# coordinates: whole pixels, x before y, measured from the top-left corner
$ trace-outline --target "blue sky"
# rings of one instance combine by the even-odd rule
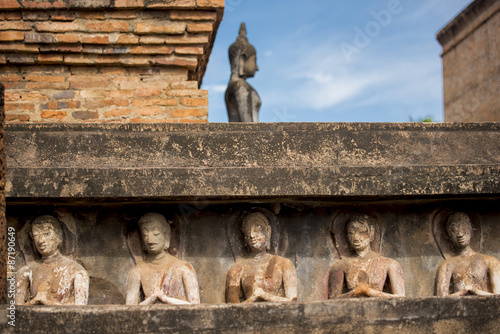
[[[240,23],[245,22],[250,43],[256,47],[259,70],[254,77],[247,80],[258,92],[262,100],[259,118],[260,122],[404,122],[430,117],[435,121],[443,121],[441,48],[435,37],[436,33],[468,5],[471,0],[364,0],[350,1],[328,0],[226,0],[226,7],[203,82],[202,89],[209,89],[209,122],[227,122],[224,94],[230,74],[227,50],[237,37]]]

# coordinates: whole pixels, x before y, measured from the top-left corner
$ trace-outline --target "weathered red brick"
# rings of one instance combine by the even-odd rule
[[[58,44],[54,45],[40,45],[39,48],[40,52],[52,52],[71,53],[77,53],[81,52],[82,48],[82,46],[80,45],[64,44]]]
[[[158,96],[161,94],[162,90],[161,88],[155,87],[141,87],[137,89],[136,88],[135,95],[137,97],[145,97]]]
[[[123,108],[121,109],[116,109],[108,111],[103,113],[103,116],[106,118],[111,117],[122,116],[127,115],[131,113],[131,111],[132,110]]]
[[[16,92],[5,92],[4,95],[5,101],[19,101],[20,99],[20,93]]]
[[[178,118],[189,117],[197,117],[208,116],[208,110],[206,109],[176,109],[169,111],[169,113],[172,117]]]
[[[174,47],[160,46],[135,46],[137,47],[133,47],[130,51],[131,54],[170,54],[174,51]]]
[[[0,21],[0,30],[15,30],[28,31],[32,29],[30,24],[29,22],[19,21]]]
[[[112,11],[108,12],[108,18],[113,19],[132,19],[137,18],[137,15],[135,11],[125,11],[122,10],[118,11]]]
[[[55,93],[54,93],[52,97],[55,99],[71,99],[75,97],[75,92],[70,90],[66,91],[63,91]]]
[[[201,33],[199,34],[191,34],[175,36],[167,36],[165,39],[165,43],[168,44],[205,44],[209,42],[209,34],[207,33]]]
[[[213,23],[188,23],[187,26],[187,31],[190,33],[211,32],[213,31]]]
[[[44,21],[49,20],[49,13],[45,11],[23,11],[22,16],[23,20],[28,21]]]
[[[119,106],[124,107],[129,106],[129,101],[126,99],[109,99],[107,100],[99,100],[87,101],[85,104],[85,108],[95,109],[107,107],[112,106]]]
[[[77,17],[88,20],[104,20],[107,18],[106,17],[104,12],[96,11],[80,11],[76,13],[77,15]]]
[[[27,82],[26,84],[26,88],[29,89],[47,89],[64,90],[69,88],[69,83],[65,82]]]
[[[109,79],[105,76],[96,76],[74,75],[67,78],[68,83],[69,81],[71,89],[88,88],[107,87],[109,84]]]
[[[121,56],[120,59],[121,63],[125,65],[138,66],[150,65],[150,57],[148,56]]]
[[[203,47],[195,47],[181,46],[177,46],[179,47],[175,47],[175,52],[176,54],[185,55],[193,54],[194,55],[202,55],[204,54],[204,50]]]
[[[122,64],[122,61],[119,57],[110,55],[98,55],[96,59],[96,64],[105,65],[117,65]]]
[[[70,68],[70,70],[72,75],[80,75],[89,76],[95,74],[96,74],[100,71],[99,70],[97,67],[81,66],[74,66]]]
[[[136,108],[134,111],[136,115],[141,116],[151,116],[159,114],[163,112],[163,109],[160,107],[146,107],[142,108]]]
[[[100,70],[101,75],[102,74],[111,75],[122,75],[126,73],[126,69],[119,67],[102,67]]]
[[[58,109],[73,109],[80,108],[81,104],[81,102],[79,101],[69,101],[65,102],[58,102]]]
[[[37,63],[37,56],[35,55],[14,54],[6,54],[5,56],[7,60],[7,62],[14,64],[33,64]]]
[[[63,61],[63,55],[51,54],[41,54],[39,55],[38,56],[38,63],[43,64],[53,64],[62,63]]]
[[[125,90],[121,89],[123,90],[113,90],[109,92],[109,97],[118,98],[132,97],[134,94],[134,90],[128,89],[130,90]]]
[[[20,20],[21,18],[21,12],[16,11],[10,12],[12,11],[3,11],[5,12],[0,12],[0,20]],[[0,7],[1,9],[1,5],[0,3]]]
[[[110,97],[110,93],[113,92],[105,89],[83,89],[79,91],[79,93],[80,97],[84,99],[105,99],[109,97]]]
[[[152,2],[147,4],[146,7],[149,8],[167,9],[174,8],[195,8],[196,4],[195,0],[177,0],[175,1],[170,1]]]
[[[79,65],[87,65],[94,64],[95,62],[95,57],[91,55],[84,55],[81,54],[77,55],[64,55],[64,60],[62,61],[66,64]]]
[[[185,81],[181,82],[175,82],[171,84],[171,88],[174,89],[198,89],[198,82],[196,81]]]
[[[12,42],[10,43],[0,43],[0,51],[15,52],[17,52],[38,53],[39,50],[37,46],[33,45],[27,45],[22,43],[16,42]]]
[[[64,43],[76,43],[80,42],[81,36],[80,34],[71,34],[65,33],[67,34],[59,34],[53,35],[57,42]]]
[[[138,34],[183,34],[187,28],[185,23],[176,22],[174,23],[163,24],[157,23],[137,23],[134,31]]]
[[[72,112],[72,117],[75,119],[83,120],[94,119],[98,119],[99,117],[99,115],[97,111],[74,111],[76,112]]]
[[[139,38],[137,36],[131,35],[120,35],[117,40],[116,44],[126,44],[124,45],[132,44],[136,44],[139,42]]]
[[[156,56],[152,58],[153,64],[159,65],[163,65],[180,66],[185,67],[191,70],[195,70],[198,64],[198,60],[195,58],[183,58],[175,56]]]
[[[6,74],[0,74],[0,82],[15,82],[23,80],[23,78],[21,75],[10,73]]]
[[[200,106],[208,106],[208,98],[181,98],[181,104],[185,105],[186,106],[191,106],[195,107]]]
[[[57,109],[58,109],[58,102],[56,101],[48,101],[50,102],[40,105],[40,107],[42,110]]]
[[[183,118],[178,120],[178,123],[208,123],[208,120],[206,119],[193,119]]]
[[[48,99],[49,98],[45,95],[37,92],[22,92],[21,95],[21,99],[24,101],[47,101]]]
[[[36,31],[47,32],[67,32],[76,31],[80,29],[80,25],[78,23],[74,22],[42,22],[36,24]]]
[[[0,3],[0,9],[16,9],[21,8],[21,5],[15,0],[2,0]]]
[[[7,123],[8,122],[17,121],[26,122],[30,120],[30,115],[20,114],[11,114],[9,113],[5,115]]]
[[[144,118],[136,117],[138,118],[134,118],[130,119],[130,122],[133,123],[167,123],[171,122],[170,120],[160,119],[154,119]]]
[[[136,89],[136,88],[139,83],[141,79],[140,77],[122,76],[113,79],[112,82],[117,85],[122,89]]]
[[[21,31],[3,31],[1,32],[0,33],[0,41],[20,41],[24,40],[24,33]]]
[[[26,81],[39,82],[64,82],[66,78],[65,76],[54,76],[49,73],[46,75],[36,75],[38,74],[32,75],[26,75],[25,78]]]
[[[43,118],[47,118],[60,119],[64,118],[67,114],[67,112],[63,111],[41,110],[40,117]]]
[[[144,0],[115,0],[114,4],[115,8],[130,8],[143,7],[144,5]]]
[[[168,96],[183,97],[206,97],[208,96],[208,92],[207,90],[193,89],[178,89],[176,90],[168,90],[164,93]]]
[[[105,35],[94,35],[90,36],[83,36],[81,39],[82,43],[89,44],[109,44],[109,36]]]
[[[6,57],[2,54],[0,54],[0,64],[6,64],[7,62],[7,61]]]
[[[25,8],[31,8],[52,9],[57,9],[66,7],[66,4],[62,1],[56,1],[50,2],[46,1],[30,0],[22,0],[22,6]],[[72,1],[74,0],[69,0]]]
[[[69,7],[88,8],[106,8],[111,6],[112,4],[112,0],[68,0],[68,3]]]
[[[215,20],[217,16],[215,12],[201,11],[172,11],[170,14],[170,19],[175,20],[187,20],[200,21]]]
[[[173,106],[177,105],[177,101],[176,99],[168,98],[156,98],[152,99],[141,99],[133,100],[132,102],[132,106],[136,107],[153,106]]]
[[[90,32],[127,32],[129,28],[129,23],[125,22],[114,22],[104,21],[106,22],[89,23],[85,25],[86,29]]]
[[[51,13],[50,16],[51,20],[56,21],[73,21],[76,19],[76,15],[75,12],[57,12],[55,13]]]
[[[4,105],[5,111],[20,111],[22,110],[31,111],[35,109],[35,104],[33,103],[13,103],[9,102]]]
[[[200,8],[223,8],[224,6],[224,0],[197,0],[197,7]]]
[[[140,40],[140,44],[165,44],[165,37],[157,36],[141,36],[139,42]]]

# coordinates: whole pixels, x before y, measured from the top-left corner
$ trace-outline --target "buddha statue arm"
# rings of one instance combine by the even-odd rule
[[[389,266],[388,271],[388,276],[390,281],[391,291],[391,297],[397,296],[401,297],[405,297],[405,286],[402,267],[397,261],[392,260]]]
[[[89,287],[89,277],[86,271],[82,269],[82,270],[77,271],[74,281],[74,287],[75,305],[88,305]]]
[[[126,304],[129,305],[135,305],[139,304],[140,299],[141,283],[140,273],[134,268],[129,274],[126,285]]]
[[[181,305],[200,304],[200,299],[199,295],[198,284],[195,272],[191,265],[188,264],[187,263],[183,269],[183,273],[182,278],[185,291],[186,297],[188,301],[183,300],[176,298],[167,296],[165,292],[165,282],[163,282],[161,290],[155,291],[158,297],[163,303],[175,305]]]
[[[500,262],[498,259],[494,258],[489,258],[488,265],[489,269],[489,273],[491,285],[491,289],[493,294],[500,294]]]
[[[226,303],[240,303],[241,283],[241,277],[240,279],[242,268],[240,265],[236,264],[231,267],[228,273],[226,279]]]
[[[329,299],[340,298],[348,298],[353,297],[354,292],[350,291],[344,294],[342,294],[344,288],[345,274],[345,266],[342,260],[341,262],[334,265],[332,267],[329,274],[329,292],[328,297]]]
[[[235,96],[238,108],[238,112],[241,122],[252,122],[252,96],[251,92],[248,87],[240,84],[235,92]]]
[[[30,293],[29,294],[30,281],[29,277],[32,275],[32,271],[26,266],[19,270],[16,276],[16,286],[15,305],[21,305],[26,303],[26,300]]]
[[[452,273],[447,263],[444,261],[439,265],[436,277],[436,292],[437,296],[441,297],[448,296],[449,294],[450,285],[451,277]],[[461,291],[455,293],[459,293],[462,295],[466,293],[467,292],[463,292]]]

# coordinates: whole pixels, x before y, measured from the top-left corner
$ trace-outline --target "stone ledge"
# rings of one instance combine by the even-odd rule
[[[124,333],[164,333],[168,332],[183,333],[311,333],[381,332],[418,333],[497,333],[500,329],[500,296],[490,297],[438,298],[365,299],[343,300],[303,303],[261,303],[249,305],[200,305],[188,307],[171,307],[162,305],[144,306],[113,306],[63,307],[16,307],[16,328],[7,325],[6,305],[2,305],[0,313],[2,320],[0,326],[4,333],[31,332],[36,328],[36,333],[99,333],[103,332]]]
[[[493,0],[475,0],[453,19],[443,28],[437,33],[436,37],[443,49],[441,57],[443,56],[454,47],[467,37],[472,32],[500,10],[500,2]]]
[[[7,126],[8,167],[7,184],[7,196],[9,200],[42,198],[117,199],[138,198],[154,200],[203,197],[210,198],[286,197],[290,196],[313,197],[357,197],[498,195],[500,191],[500,123],[443,124],[337,123],[261,123],[257,124],[154,124],[103,125],[71,124],[16,124]]]

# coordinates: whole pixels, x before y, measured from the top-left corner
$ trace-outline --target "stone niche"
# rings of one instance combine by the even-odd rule
[[[434,296],[436,269],[446,253],[436,229],[443,217],[454,211],[469,213],[474,229],[473,248],[500,259],[499,199],[500,179],[500,127],[497,123],[467,124],[330,124],[322,123],[262,124],[151,124],[105,125],[87,124],[12,124],[7,127],[8,171],[6,188],[8,226],[15,227],[19,241],[23,241],[24,226],[38,216],[46,213],[57,217],[74,237],[74,258],[87,269],[90,277],[90,306],[72,307],[18,306],[16,330],[36,329],[41,333],[97,331],[160,333],[164,331],[218,333],[246,332],[281,333],[368,331],[437,332],[443,333],[496,332],[500,329],[500,297],[438,298]],[[171,253],[192,264],[198,277],[201,306],[124,306],[126,276],[134,264],[127,237],[141,215],[151,211],[160,213],[173,222]],[[251,305],[226,305],[224,296],[226,274],[235,260],[234,225],[242,211],[263,210],[276,217],[273,249],[293,263],[298,281],[298,301],[289,303],[258,303]],[[332,240],[332,224],[338,217],[352,211],[367,212],[378,221],[379,249],[382,255],[397,260],[403,268],[407,298],[391,299],[365,298],[350,300],[327,300],[328,269],[339,259],[339,245]],[[23,265],[23,256],[18,256],[16,266]],[[53,323],[64,323],[66,327],[54,328]],[[4,324],[4,331],[15,330]]]

